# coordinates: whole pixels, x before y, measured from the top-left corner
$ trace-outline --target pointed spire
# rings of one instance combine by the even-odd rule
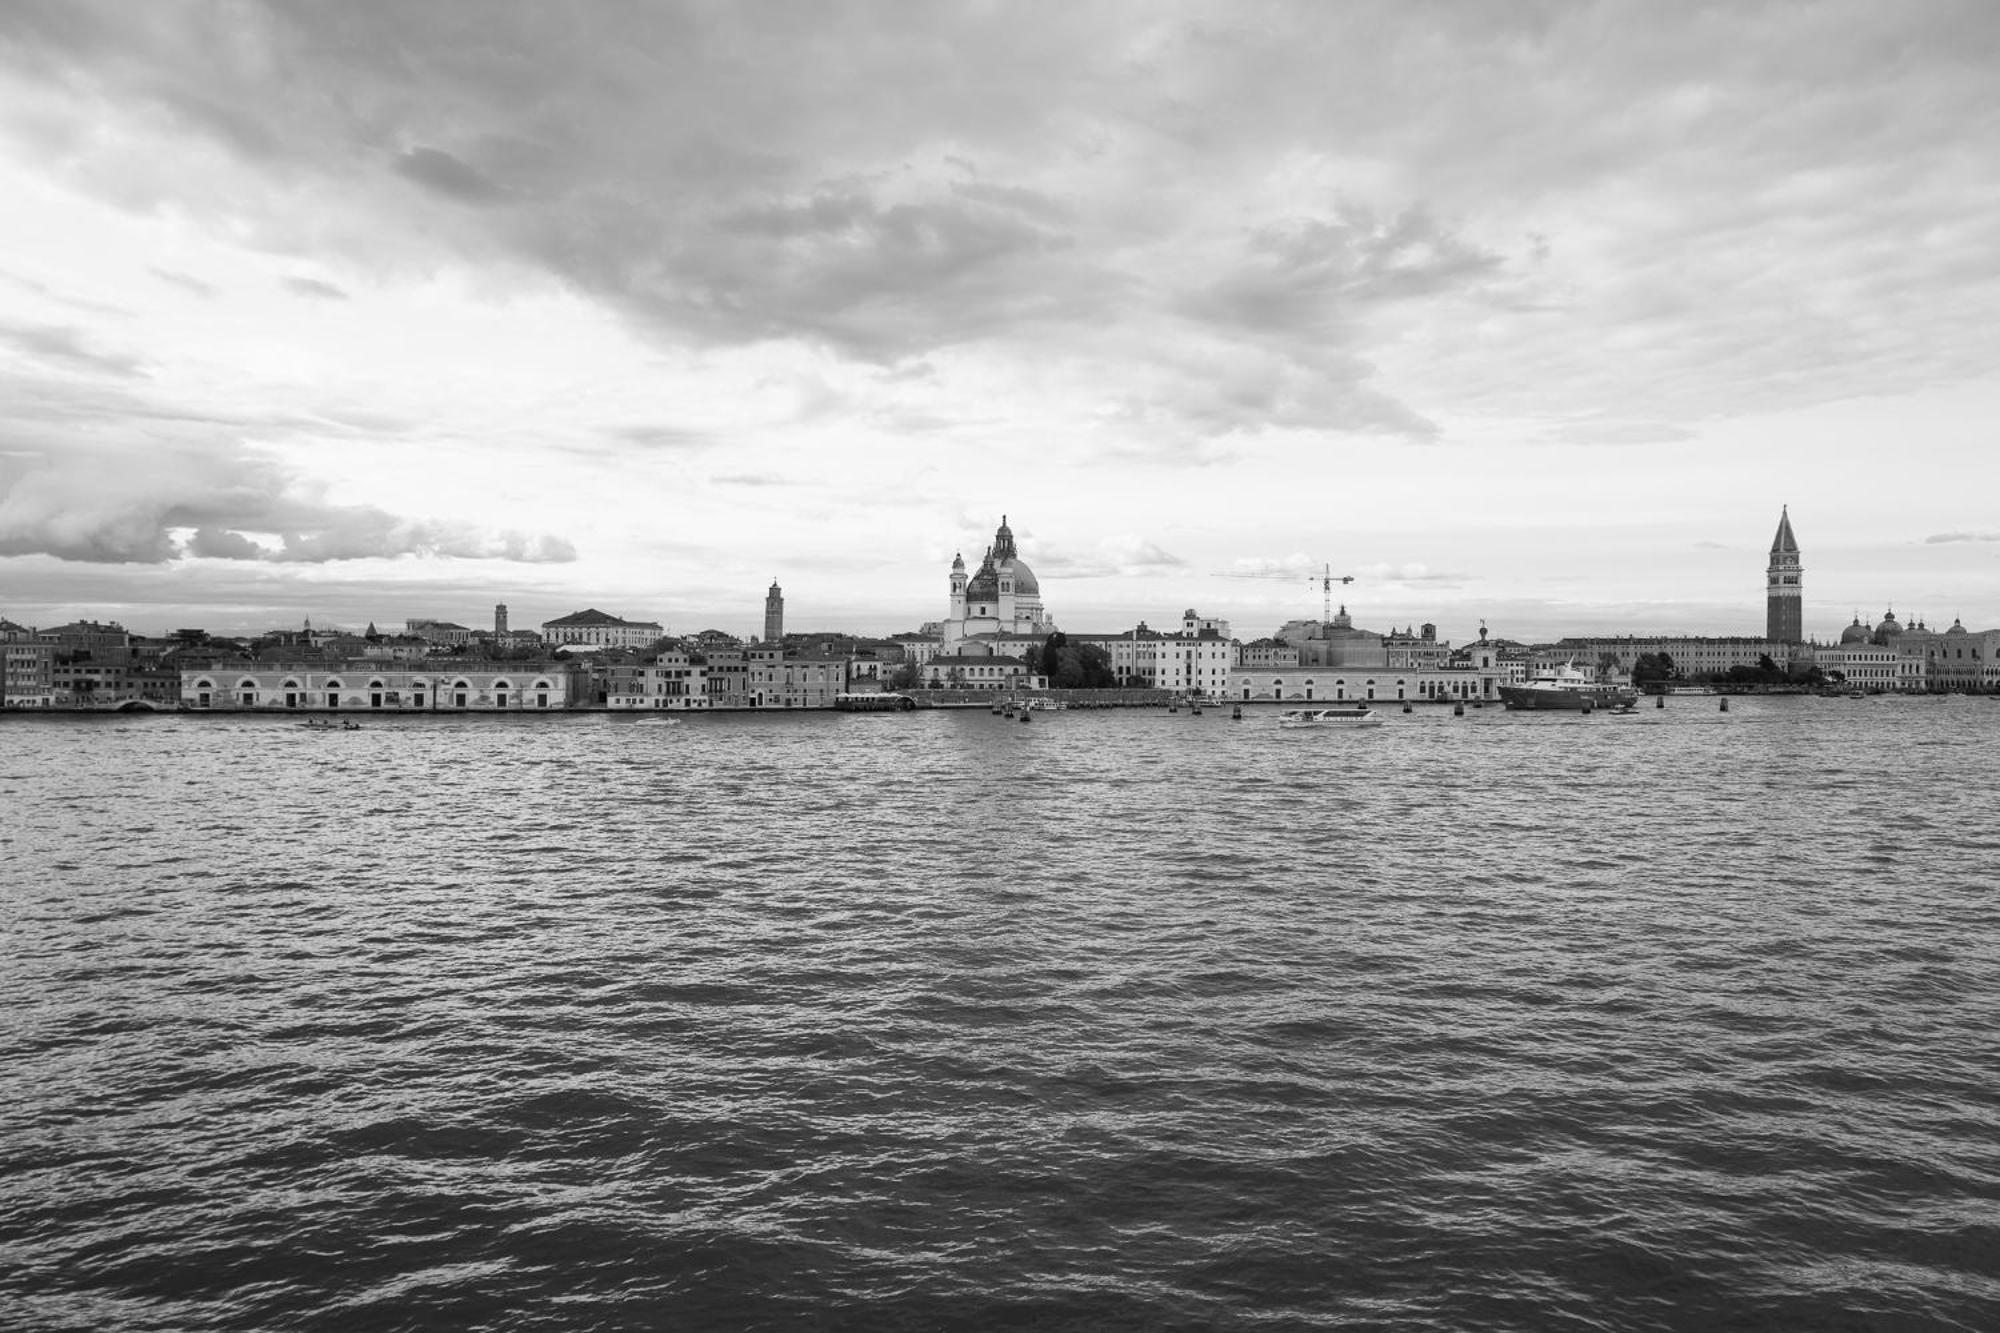
[[[1800,552],[1789,522],[1788,506],[1781,506],[1781,517],[1771,550],[1773,555],[1796,555]]]

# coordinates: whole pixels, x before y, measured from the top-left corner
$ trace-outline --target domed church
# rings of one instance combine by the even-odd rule
[[[955,556],[950,574],[950,611],[942,626],[941,653],[960,654],[967,641],[983,641],[987,651],[1005,653],[1016,647],[1007,640],[1039,642],[1056,628],[1042,605],[1039,583],[1031,569],[1020,557],[1005,515],[977,571],[968,577],[962,554]]]

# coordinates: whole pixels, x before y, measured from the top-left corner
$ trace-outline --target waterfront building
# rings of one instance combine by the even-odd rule
[[[848,659],[837,656],[808,656],[787,654],[780,644],[763,644],[745,650],[748,667],[747,693],[750,708],[810,709],[831,708],[837,695],[847,692]]]
[[[1236,661],[1235,644],[1218,632],[1227,622],[1203,619],[1191,609],[1182,614],[1182,632],[1154,631],[1143,621],[1131,630],[1113,634],[1076,633],[1065,636],[1071,644],[1096,646],[1107,655],[1113,674],[1121,684],[1172,691],[1178,694],[1221,695]],[[1186,625],[1209,626],[1189,633]]]
[[[1941,634],[1930,630],[1920,619],[1905,627],[1890,608],[1873,630],[1856,616],[1834,645],[1809,645],[1806,652],[1810,660],[1830,675],[1837,672],[1844,683],[1859,688],[1905,692],[1980,688],[1981,637],[1971,634],[1958,622]]]
[[[1767,573],[1767,639],[1783,645],[1796,645],[1804,641],[1802,614],[1802,568],[1800,552],[1789,521],[1788,508],[1781,508],[1781,517],[1771,549]],[[1774,660],[1782,664],[1786,655],[1774,655]]]
[[[8,621],[0,623],[0,669],[0,706],[11,709],[47,708],[56,705],[53,674],[56,650],[53,644],[15,636],[7,631]]]
[[[649,663],[613,663],[606,667],[605,700],[607,707],[616,710],[636,709],[690,711],[710,708],[705,666],[694,662],[686,652],[666,649]]]
[[[663,626],[656,622],[630,622],[592,608],[542,623],[541,642],[550,647],[583,646],[605,648],[647,648],[664,636]]]
[[[553,661],[504,663],[454,661],[417,667],[362,660],[341,662],[226,662],[180,672],[181,707],[197,711],[275,712],[316,710],[371,712],[545,712],[580,705],[580,668]]]
[[[1008,654],[980,654],[974,651],[963,651],[947,656],[941,655],[934,657],[922,667],[922,687],[930,689],[967,689],[1009,693],[1047,688],[1047,676],[1029,673],[1025,657]]]
[[[1425,642],[1413,634],[1400,664],[1392,665],[1384,636],[1354,629],[1344,607],[1328,628],[1348,631],[1337,636],[1300,635],[1294,645],[1302,658],[1295,666],[1266,665],[1274,654],[1268,649],[1243,654],[1243,661],[1228,675],[1225,698],[1242,701],[1331,702],[1356,701],[1478,701],[1498,699],[1498,686],[1516,681],[1523,673],[1520,660],[1505,658],[1482,626],[1479,640],[1457,651],[1436,640],[1434,628],[1429,642],[1442,648],[1441,655],[1419,646]]]
[[[1968,631],[1956,617],[1952,626],[1938,635],[1935,643],[1929,646],[1929,680],[1934,689],[1987,692],[2000,690],[2000,629]]]
[[[712,709],[750,708],[748,648],[719,645],[705,651],[704,678],[704,692]]]
[[[1578,636],[1563,638],[1541,652],[1541,664],[1559,666],[1569,659],[1587,667],[1609,660],[1621,671],[1629,675],[1641,655],[1670,656],[1676,673],[1685,680],[1724,676],[1734,667],[1757,668],[1765,657],[1782,669],[1795,658],[1805,658],[1800,645],[1766,638],[1682,636]]]

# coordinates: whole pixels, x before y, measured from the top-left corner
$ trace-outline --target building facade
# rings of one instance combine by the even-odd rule
[[[1014,536],[1004,516],[978,570],[968,576],[962,555],[955,556],[950,573],[949,613],[940,626],[940,653],[951,656],[967,641],[992,640],[1041,641],[1056,628],[1043,606],[1038,580],[1017,550]]]
[[[543,623],[540,627],[542,642],[549,647],[582,646],[605,648],[647,648],[664,636],[663,626],[656,622],[630,622],[592,608]]]
[[[705,666],[692,661],[688,654],[675,650],[661,652],[653,662],[637,664],[613,664],[606,668],[605,703],[611,710],[704,711],[710,707]]]
[[[367,661],[335,663],[222,663],[181,672],[180,707],[195,711],[268,712],[319,711],[419,713],[448,712],[544,712],[577,706],[581,701],[580,672],[568,664],[554,662],[450,664],[442,670],[415,669]]]

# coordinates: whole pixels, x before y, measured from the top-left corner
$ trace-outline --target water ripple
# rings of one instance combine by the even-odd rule
[[[986,714],[698,716],[673,729],[584,716],[546,725],[412,718],[328,736],[261,719],[5,720],[0,1042],[0,1327],[31,1329],[776,1328],[1988,1329],[2000,1326],[2000,906],[1990,889],[1996,780],[1983,765],[1937,766],[2000,716],[1985,700],[1886,700],[1867,710],[1802,698],[1584,720],[1422,710],[1368,735],[1278,736],[1268,714],[1046,714],[1028,728]]]

